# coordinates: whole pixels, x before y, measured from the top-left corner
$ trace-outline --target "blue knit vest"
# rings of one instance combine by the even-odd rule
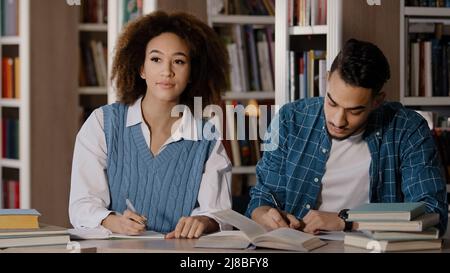
[[[182,140],[169,144],[157,157],[153,156],[145,140],[140,123],[126,128],[128,106],[118,103],[102,107],[104,115],[104,129],[107,147],[107,166],[106,173],[108,181],[111,201],[110,210],[122,213],[126,208],[125,198],[130,199],[138,212],[147,217],[148,221],[148,229],[164,233],[174,230],[179,219],[184,216],[189,216],[197,204],[197,199],[201,180],[205,164],[216,142],[203,139],[198,141]],[[203,128],[201,123],[199,129]]]

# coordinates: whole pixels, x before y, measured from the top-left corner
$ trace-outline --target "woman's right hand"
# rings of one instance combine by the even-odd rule
[[[106,217],[102,222],[102,226],[110,230],[111,232],[116,233],[128,235],[139,235],[146,231],[146,224],[140,224],[145,222],[145,219],[139,215],[128,210],[125,210],[123,215],[117,214],[111,214]]]

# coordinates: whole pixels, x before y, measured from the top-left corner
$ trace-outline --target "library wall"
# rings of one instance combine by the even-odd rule
[[[369,6],[366,1],[356,0],[345,0],[343,4],[343,42],[351,38],[354,38],[371,42],[377,45],[385,54],[389,62],[391,69],[391,78],[385,86],[384,89],[387,95],[387,100],[392,101],[399,101],[400,95],[400,82],[399,80],[400,62],[400,5],[398,0],[390,1],[382,1],[381,6]]]
[[[40,222],[64,226],[69,226],[68,213],[71,167],[73,148],[78,127],[78,95],[77,91],[78,73],[77,63],[78,59],[77,16],[78,9],[67,5],[65,1],[45,0],[30,1],[31,21],[31,88],[30,92],[31,118],[31,206],[39,211],[42,215]]]

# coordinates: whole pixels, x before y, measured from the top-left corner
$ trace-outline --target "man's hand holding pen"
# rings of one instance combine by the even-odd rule
[[[292,229],[302,230],[304,226],[304,223],[293,215],[285,212],[280,209],[267,206],[261,206],[253,211],[252,215],[252,219],[269,229],[275,229],[283,227],[294,228]]]

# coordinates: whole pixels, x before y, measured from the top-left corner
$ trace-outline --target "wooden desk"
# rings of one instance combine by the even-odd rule
[[[294,252],[259,248],[253,250],[251,249],[242,250],[222,249],[214,249],[196,248],[194,247],[196,240],[183,240],[179,239],[167,240],[158,239],[140,240],[130,239],[132,240],[103,240],[79,241],[81,248],[86,249],[96,248],[98,253],[115,253],[119,252],[124,253],[158,253],[162,252],[167,253],[247,253],[281,253],[285,252],[292,253]],[[313,253],[369,253],[369,250],[362,249],[343,245],[343,241],[327,241],[328,244],[310,252]],[[425,251],[420,251],[424,253],[450,253],[450,240],[446,239],[441,250]]]
[[[108,240],[89,240],[73,241],[72,248],[69,248],[65,245],[52,246],[32,247],[12,248],[0,250],[0,253],[16,253],[20,252],[25,253],[66,253],[75,252],[90,253],[94,252],[101,253],[250,253],[296,253],[294,252],[260,248],[240,250],[232,249],[216,249],[196,248],[194,247],[196,240],[174,239],[170,240],[158,239],[112,239]],[[310,252],[313,253],[368,253],[372,251],[343,245],[343,241],[326,241],[327,245],[321,247]],[[419,251],[422,253],[450,253],[450,231],[444,236],[443,247],[441,250],[426,251]]]

